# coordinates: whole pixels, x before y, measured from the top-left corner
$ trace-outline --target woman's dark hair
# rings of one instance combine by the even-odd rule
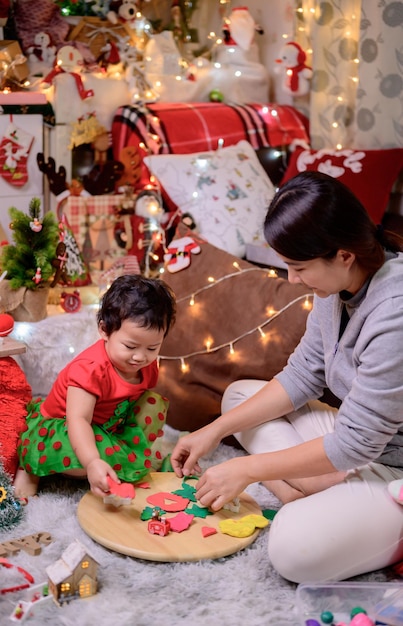
[[[103,329],[108,336],[119,329],[123,321],[127,319],[132,320],[141,325],[142,327],[163,330],[165,337],[174,323],[176,314],[176,300],[173,291],[163,280],[147,278],[140,275],[123,275],[114,280],[110,287],[103,295],[97,317],[98,323],[102,323]]]
[[[297,175],[284,184],[275,195],[268,209],[264,224],[265,239],[274,250],[284,257],[297,261],[305,261],[317,258],[332,259],[340,249],[354,253],[358,264],[366,270],[372,273],[376,272],[384,263],[386,249],[396,252],[403,249],[403,239],[377,225],[373,222],[362,204],[346,186],[336,179],[325,174],[306,171]]]

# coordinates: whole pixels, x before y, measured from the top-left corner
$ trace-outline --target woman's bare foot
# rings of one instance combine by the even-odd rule
[[[37,494],[39,479],[39,477],[32,474],[28,474],[23,468],[19,468],[16,473],[13,485],[14,487],[14,492],[17,497],[24,498],[35,496]]]
[[[305,497],[324,490],[342,482],[348,473],[344,472],[332,472],[319,476],[299,479],[295,479],[287,481],[282,480],[262,481],[262,484],[284,504],[288,503],[300,498]]]
[[[295,500],[304,497],[304,494],[300,491],[294,488],[285,481],[281,480],[273,480],[271,481],[262,481],[262,485],[263,485],[272,493],[284,504]]]

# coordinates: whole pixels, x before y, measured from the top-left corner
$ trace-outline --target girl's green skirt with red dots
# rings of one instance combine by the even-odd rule
[[[135,482],[141,480],[148,472],[160,469],[162,462],[162,456],[156,440],[162,436],[168,408],[168,401],[155,392],[147,391],[136,401],[126,400],[117,406],[113,416],[103,425],[91,424],[100,457],[114,469],[121,480],[127,482]],[[83,468],[73,450],[68,436],[66,418],[50,418],[42,416],[41,411],[42,400],[38,399],[29,405],[26,421],[26,430],[22,433],[18,445],[19,465],[28,472],[38,476],[46,476],[57,473],[65,473],[70,470]]]

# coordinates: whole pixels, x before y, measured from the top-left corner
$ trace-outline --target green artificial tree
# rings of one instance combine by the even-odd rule
[[[32,198],[29,205],[29,215],[13,207],[9,209],[13,239],[14,243],[3,246],[0,260],[1,270],[7,272],[6,277],[12,290],[24,287],[30,290],[36,290],[48,285],[50,279],[56,271],[52,263],[56,256],[56,248],[59,241],[59,226],[53,213],[48,211],[40,221],[40,207],[41,203],[39,198]]]
[[[21,520],[23,516],[23,508],[20,501],[15,498],[11,478],[6,472],[1,462],[0,463],[0,530],[6,530],[11,528]]]

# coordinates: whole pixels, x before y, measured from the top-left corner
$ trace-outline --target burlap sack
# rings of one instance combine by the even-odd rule
[[[34,290],[23,287],[14,290],[10,288],[10,284],[8,280],[3,280],[0,284],[0,309],[4,312],[9,313],[16,321],[35,322],[47,318],[47,307],[49,290],[49,286],[39,287]]]

